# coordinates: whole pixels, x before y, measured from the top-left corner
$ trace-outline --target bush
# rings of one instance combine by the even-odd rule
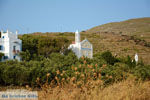
[[[56,78],[55,80],[56,76],[61,83],[62,78],[65,78],[66,81],[69,81],[66,79],[70,78],[75,77],[77,81],[84,80],[84,83],[86,83],[88,78],[95,80],[97,80],[98,76],[100,75],[105,84],[111,84],[117,81],[121,81],[122,79],[126,79],[128,76],[128,74],[132,74],[136,76],[138,80],[139,79],[146,80],[146,79],[150,80],[150,66],[144,66],[143,62],[138,64],[139,65],[135,65],[135,63],[131,61],[131,57],[120,59],[113,57],[111,53],[107,51],[101,54],[101,53],[94,55],[93,59],[85,58],[87,57],[81,57],[79,60],[74,53],[70,51],[69,53],[64,55],[60,53],[51,53],[47,58],[42,55],[38,56],[36,55],[34,58],[30,59],[30,53],[28,52],[24,53],[24,60],[19,62],[16,59],[15,61],[11,60],[11,61],[0,62],[0,79],[1,85],[26,85],[26,84],[34,86],[36,85],[37,76],[39,78],[41,83],[44,83],[46,79],[46,74],[49,72],[50,76],[48,80],[49,82],[53,80],[57,83]],[[82,76],[84,75],[84,79],[83,79],[79,76],[83,75]],[[59,73],[63,73],[62,75]]]
[[[137,67],[133,70],[133,74],[138,78],[136,79],[140,79],[144,81],[145,80],[150,80],[150,66],[135,66]]]
[[[123,63],[116,63],[114,66],[110,65],[108,65],[103,69],[101,73],[102,75],[102,79],[104,80],[105,84],[111,84],[111,83],[120,81],[127,78],[129,69],[127,65]]]
[[[22,51],[24,52],[20,53],[20,57],[21,56],[23,60],[27,61],[32,60],[38,60],[38,61],[42,59],[44,58],[42,57],[48,58],[51,53],[57,53],[61,52],[63,53],[67,52],[67,48],[68,46],[69,40],[63,37],[53,38],[52,37],[40,36],[26,35],[26,34],[20,37],[20,38],[22,41],[22,48],[23,46]]]
[[[1,73],[0,77],[1,75],[1,80],[7,85],[13,84],[14,85],[21,85],[28,84],[29,72],[27,69],[28,68],[26,68],[22,65],[16,61],[15,62],[13,61],[6,61],[8,62],[4,62],[7,64],[3,64],[0,66],[1,68]]]
[[[125,62],[130,68],[134,68],[136,65],[136,64],[135,60],[132,60],[130,56],[128,56],[126,61]]]
[[[114,57],[113,57],[111,52],[110,51],[106,51],[101,54],[102,57],[108,64],[113,65],[115,65],[113,64],[119,61]]]

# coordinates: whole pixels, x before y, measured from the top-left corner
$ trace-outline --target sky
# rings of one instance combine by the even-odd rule
[[[135,18],[150,17],[150,0],[0,0],[0,30],[4,30],[5,31],[8,29],[13,32],[15,32],[15,30],[18,30],[20,34],[30,33],[37,32],[73,32],[77,30],[82,31],[89,29],[96,26],[112,22],[117,22],[121,21]]]

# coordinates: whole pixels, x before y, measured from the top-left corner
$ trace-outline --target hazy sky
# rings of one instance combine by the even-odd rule
[[[14,32],[15,30],[19,30],[20,33],[43,32],[66,32],[70,31],[72,32],[76,30],[77,28],[80,31],[86,30],[95,26],[111,22],[121,21],[133,18],[148,17],[150,17],[150,0],[0,0],[0,29],[4,30],[9,29]]]

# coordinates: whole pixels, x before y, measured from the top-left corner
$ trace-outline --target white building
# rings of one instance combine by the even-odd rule
[[[68,48],[68,49],[72,49],[72,50],[77,56],[79,58],[83,56],[90,58],[94,57],[93,56],[93,47],[91,43],[86,39],[81,42],[80,41],[80,34],[77,30],[75,33],[75,42],[74,42],[71,44],[70,45]]]
[[[15,34],[11,32],[10,33],[7,29],[7,32],[5,32],[1,31],[0,46],[0,52],[4,53],[4,56],[2,57],[2,61],[6,60],[15,59],[19,60],[20,62],[19,52],[22,51],[22,40],[18,39],[18,34],[17,30]]]

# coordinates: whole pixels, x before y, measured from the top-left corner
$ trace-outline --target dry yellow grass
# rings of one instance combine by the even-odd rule
[[[39,96],[39,100],[150,100],[150,94],[149,96],[150,90],[150,81],[142,82],[136,82],[134,78],[128,78],[128,79],[121,82],[115,83],[109,86],[105,87],[98,81],[91,80],[89,83],[90,84],[83,85],[80,87],[72,86],[74,85],[67,84],[63,87],[58,86],[54,88],[47,87],[45,90],[42,90],[38,92]]]
[[[148,82],[138,82],[138,83],[131,79],[129,79],[118,83],[116,83],[106,88],[105,88],[102,90],[98,89],[100,90],[94,90],[93,92],[93,96],[94,96],[93,100],[150,100],[150,94],[149,96],[150,90],[150,84],[149,80]]]
[[[137,33],[135,34],[150,32],[150,17],[146,17],[148,18],[141,18],[131,19],[119,22],[117,22],[109,23],[94,27],[86,31],[89,33],[104,32],[111,32],[120,33],[120,32],[124,34],[130,34]]]

